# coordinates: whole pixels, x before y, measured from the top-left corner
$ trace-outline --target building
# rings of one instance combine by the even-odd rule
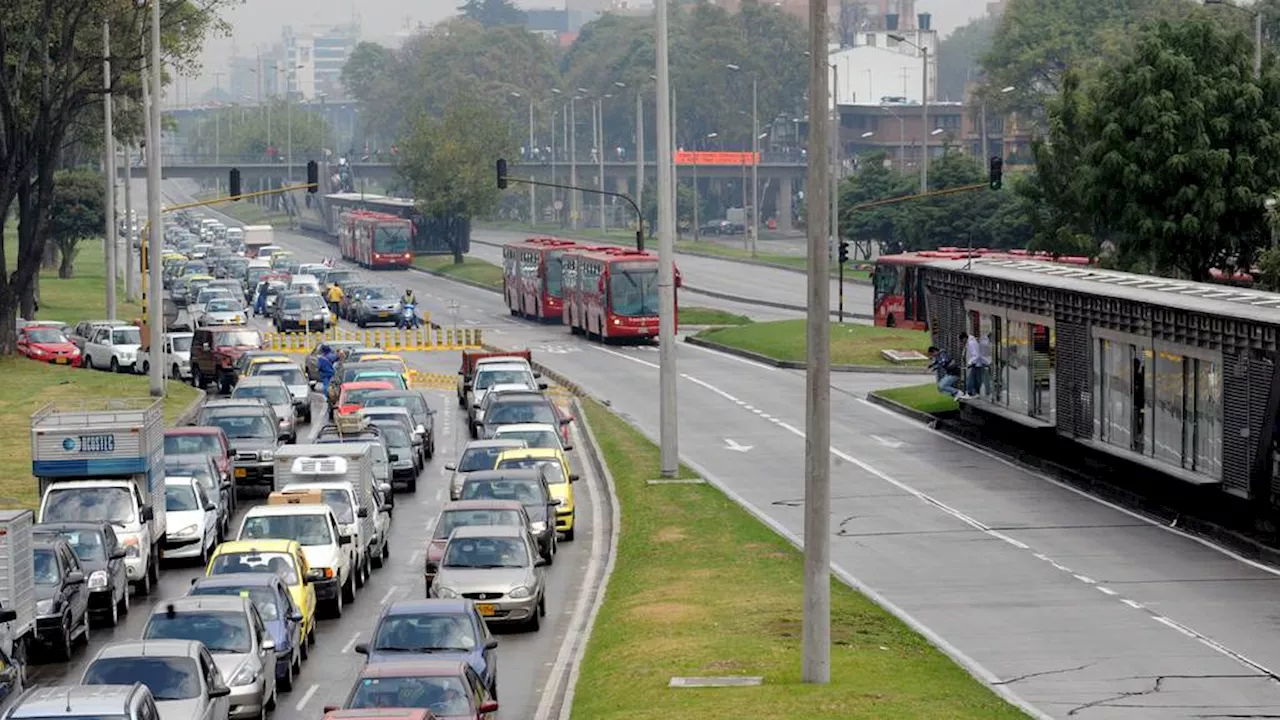
[[[575,34],[586,24],[596,19],[600,16],[599,12],[560,8],[537,8],[525,10],[527,29],[536,34],[545,35],[555,40],[566,34]]]
[[[353,25],[297,31],[291,26],[285,27],[283,35],[283,52],[281,70],[285,80],[284,85],[290,95],[303,100],[314,100],[322,96],[335,100],[346,98],[346,92],[341,82],[341,73],[347,59],[359,40],[360,27]]]
[[[929,29],[927,17],[922,14],[921,19],[925,29],[893,31],[883,30],[860,32],[855,35],[857,44],[833,51],[828,58],[836,73],[834,102],[838,104],[859,103],[863,104],[880,102],[887,98],[896,98],[895,102],[920,102],[923,90],[922,75],[924,68],[922,48],[928,50],[928,98],[935,101],[937,95],[937,32]],[[890,35],[904,37],[901,42]]]
[[[920,103],[916,102],[841,103],[840,109],[840,138],[844,157],[850,159],[876,152],[885,152],[900,172],[908,172],[919,167],[925,138],[931,158],[939,157],[949,146],[978,157],[1001,156],[1007,166],[1028,165],[1032,163],[1030,148],[1030,129],[1019,124],[1016,115],[1006,117],[991,113],[987,114],[987,151],[983,152],[981,125],[982,108],[959,102],[929,102],[929,132],[925,133]]]

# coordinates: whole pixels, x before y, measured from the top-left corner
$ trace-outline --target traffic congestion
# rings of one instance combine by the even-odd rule
[[[163,271],[167,327],[162,354],[166,376],[205,389],[207,396],[185,426],[165,427],[159,400],[122,398],[91,407],[48,406],[32,418],[32,471],[39,485],[39,510],[0,512],[0,621],[6,622],[0,648],[11,685],[0,700],[11,717],[48,717],[52,697],[77,716],[149,717],[128,711],[140,702],[160,718],[346,717],[343,711],[400,707],[400,717],[497,719],[501,693],[505,717],[531,717],[544,668],[579,569],[556,561],[563,544],[582,563],[579,479],[573,416],[534,368],[530,351],[501,351],[394,352],[365,342],[352,326],[415,329],[426,325],[411,294],[383,277],[333,262],[303,263],[271,242],[271,227],[229,227],[214,219],[180,211],[164,221]],[[19,351],[31,360],[101,372],[149,373],[148,333],[141,322],[86,320],[72,324],[32,321],[19,328]],[[67,687],[135,684],[150,691],[143,697]]]

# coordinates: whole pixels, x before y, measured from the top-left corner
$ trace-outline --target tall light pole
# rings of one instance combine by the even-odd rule
[[[607,233],[606,205],[606,197],[603,193],[605,189],[604,166],[605,156],[603,118],[603,99],[613,97],[610,93],[597,98],[596,105],[597,144],[598,150],[597,156],[598,162],[598,189],[602,192],[599,196],[600,218],[600,229],[602,234]]]
[[[827,249],[829,173],[827,150],[830,115],[828,107],[828,19],[826,2],[810,2],[809,132],[807,158],[806,199],[808,247],[806,370],[805,482],[803,543],[804,557],[804,590],[802,636],[802,680],[807,683],[827,684],[830,679],[830,388],[829,254]]]
[[[645,176],[644,167],[644,113],[643,96],[641,90],[636,88],[635,140],[636,187],[633,194],[636,205],[643,211],[643,196]],[[626,83],[619,81],[615,81],[614,86],[620,89],[627,89]]]
[[[570,187],[577,187],[576,146],[576,101],[580,98],[576,95],[570,98],[570,137],[569,141],[570,155]],[[579,192],[570,189],[570,201],[571,227],[577,230],[579,215]],[[578,92],[585,92],[580,87]]]
[[[528,125],[529,139],[527,148],[528,154],[527,160],[532,160],[534,153],[535,132],[534,123],[534,111],[533,98],[531,93],[528,106]],[[536,186],[529,183],[529,221],[531,226],[536,225],[537,218],[536,213],[536,198],[535,194]],[[522,98],[521,92],[511,91],[510,95],[515,98]]]
[[[985,162],[990,153],[988,133],[987,110],[987,101],[984,96],[981,103],[980,122],[980,134],[982,150],[979,157]],[[998,91],[1002,94],[1007,94],[1015,90],[1016,86],[1007,86]],[[1003,156],[1003,142],[1002,147],[1001,156]]]
[[[758,185],[759,147],[760,132],[758,118],[758,76],[755,72],[751,73],[752,83],[752,182],[751,217],[748,228],[750,251],[753,258],[757,253],[757,239],[760,225],[759,220],[759,209],[760,201]],[[734,71],[741,71],[741,67],[736,64],[727,64],[727,68]]]
[[[838,207],[839,197],[839,184],[842,174],[842,147],[839,101],[838,65],[832,63],[830,67],[832,72],[831,145],[831,156],[832,170],[831,177],[830,222],[831,233],[829,243],[830,252],[838,253],[838,248],[840,240]]]
[[[117,256],[117,231],[115,198],[116,164],[113,122],[112,83],[110,55],[110,28],[109,21],[103,20],[103,86],[104,90],[103,103],[105,144],[104,149],[104,160],[107,180],[105,184],[106,230],[105,258],[107,267],[106,280],[106,313],[109,320],[117,319],[116,287],[119,270]],[[126,242],[126,257],[130,256]]]
[[[672,117],[668,39],[668,0],[656,0],[657,160],[658,166],[659,264],[660,366],[659,371],[660,393],[660,467],[662,478],[674,478],[679,472],[675,336],[674,246],[675,220]],[[822,5],[825,16],[825,3],[813,3]]]
[[[556,122],[557,112],[553,111],[551,115],[550,136],[551,166],[551,176],[553,185],[557,182],[556,131]],[[557,197],[557,188],[550,188],[551,194],[553,210],[553,219],[558,222],[559,220],[559,211],[555,209],[555,204]],[[551,92],[554,96],[558,96],[562,94],[558,88],[552,88]]]
[[[931,134],[929,126],[928,101],[929,89],[929,50],[927,46],[913,41],[903,35],[895,33],[891,33],[887,36],[899,42],[904,42],[920,51],[922,59],[922,99],[921,103],[922,131],[922,158],[920,168],[920,193],[928,192],[929,138]]]
[[[1247,8],[1236,5],[1226,0],[1204,0],[1204,5],[1213,5],[1229,7],[1245,12],[1253,14],[1254,18],[1254,71],[1255,79],[1261,79],[1263,47],[1262,43],[1263,35],[1262,31],[1263,19],[1261,12],[1255,8]]]
[[[148,146],[148,219],[150,235],[148,246],[149,291],[147,301],[150,354],[150,395],[161,398],[165,392],[164,382],[163,339],[161,233],[161,199],[160,195],[161,173],[161,117],[160,108],[162,87],[161,82],[161,21],[160,0],[151,0],[151,47],[150,74],[151,88],[148,115],[150,119]]]
[[[125,250],[128,261],[126,265],[126,300],[131,303],[138,300],[138,278],[137,273],[141,267],[134,261],[132,253],[132,242],[135,230],[131,188],[132,184],[131,170],[132,166],[131,156],[132,146],[132,140],[125,145],[123,155],[123,173],[124,213],[127,228]],[[140,254],[142,245],[139,241]]]
[[[900,174],[905,170],[905,162],[906,158],[905,153],[906,144],[905,133],[905,124],[903,116],[892,110],[891,108],[882,106],[882,110],[888,113],[894,117],[899,121],[899,143],[898,170]]]

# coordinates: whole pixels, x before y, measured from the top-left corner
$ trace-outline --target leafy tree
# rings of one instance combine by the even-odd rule
[[[294,165],[304,165],[309,159],[319,159],[326,144],[325,139],[333,137],[328,124],[321,116],[295,104],[291,109],[289,99],[273,98],[265,106],[240,109],[232,108],[219,109],[198,123],[192,137],[195,150],[202,155],[213,156],[216,151],[227,158],[255,156],[265,159],[268,147],[275,147],[279,161],[284,162],[291,141]]]
[[[363,103],[370,103],[378,86],[388,79],[394,60],[394,52],[382,45],[374,42],[361,41],[355,47],[343,67],[341,74],[341,80],[344,87],[350,95]]]
[[[998,19],[989,15],[971,21],[967,24],[958,28],[940,42],[937,51],[939,60],[938,67],[937,90],[939,98],[955,101],[963,100],[969,83],[978,80],[981,71],[979,65],[980,60],[990,50]]]
[[[522,25],[526,20],[526,14],[515,6],[510,0],[468,0],[458,8],[463,17],[479,23],[485,27],[514,26]]]
[[[469,219],[486,215],[497,207],[500,195],[495,183],[494,164],[498,157],[508,157],[517,143],[513,137],[511,124],[489,105],[478,99],[461,99],[453,104],[439,117],[423,113],[416,118],[402,144],[397,163],[399,173],[407,182],[421,212],[427,216]],[[462,263],[461,247],[454,245],[455,263]]]
[[[58,277],[64,279],[72,277],[79,244],[83,239],[102,236],[107,221],[105,203],[105,181],[99,173],[87,170],[59,171],[55,174],[48,232],[49,237],[55,244],[59,254]]]

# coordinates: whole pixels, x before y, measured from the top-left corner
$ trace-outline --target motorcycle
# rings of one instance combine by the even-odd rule
[[[416,313],[416,303],[408,303],[402,305],[402,314],[399,325],[402,328],[410,328],[417,329],[420,325],[420,320]]]

